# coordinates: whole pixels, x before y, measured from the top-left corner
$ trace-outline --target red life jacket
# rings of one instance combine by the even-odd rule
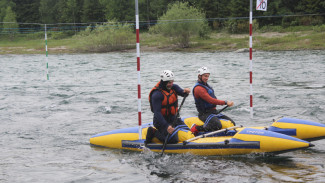
[[[178,108],[178,103],[177,94],[175,90],[171,89],[169,92],[161,89],[160,87],[159,89],[160,82],[158,82],[152,89],[150,92],[149,96],[149,100],[152,113],[153,112],[152,99],[152,95],[153,91],[158,90],[163,94],[164,98],[162,102],[161,111],[162,115],[166,117],[170,115],[176,115]]]

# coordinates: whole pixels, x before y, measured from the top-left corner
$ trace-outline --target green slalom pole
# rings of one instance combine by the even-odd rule
[[[47,76],[47,80],[49,80],[49,76],[48,65],[48,54],[47,39],[47,28],[45,23],[45,42],[46,56],[46,62]]]

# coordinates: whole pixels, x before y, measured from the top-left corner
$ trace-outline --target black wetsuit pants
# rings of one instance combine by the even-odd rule
[[[161,142],[165,142],[165,140],[168,135],[167,128],[164,128],[159,125],[159,123],[155,122],[155,118],[153,123],[155,127],[158,130],[155,133],[155,137],[159,139]],[[168,141],[169,145],[170,144],[178,143],[178,136],[176,135],[170,135],[170,139]],[[178,118],[176,122],[176,126],[175,127],[179,126],[180,125],[184,125],[186,126],[184,122],[179,118]]]
[[[200,120],[204,122],[204,125],[202,126],[197,126],[197,130],[202,131],[208,132],[213,131],[214,131],[218,130],[222,128],[222,123],[221,125],[220,119],[230,120],[235,126],[235,122],[232,119],[227,116],[220,113],[219,115],[216,110],[214,111],[208,112],[200,114],[198,116]]]

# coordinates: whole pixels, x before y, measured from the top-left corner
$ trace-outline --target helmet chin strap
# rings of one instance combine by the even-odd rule
[[[202,75],[198,75],[198,79],[201,83],[206,84],[208,83],[205,83],[202,79]]]
[[[198,75],[198,78],[200,82],[204,82],[202,80],[202,75]]]

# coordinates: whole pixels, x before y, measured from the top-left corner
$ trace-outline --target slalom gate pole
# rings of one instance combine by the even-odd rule
[[[139,134],[139,140],[142,139],[142,134],[141,117],[141,87],[140,62],[140,50],[139,33],[139,22],[138,5],[138,0],[135,0],[135,9],[136,27],[136,43],[137,61],[137,65],[138,83],[138,116]]]
[[[47,76],[47,80],[49,80],[49,76],[48,65],[48,54],[47,39],[47,27],[45,23],[45,44],[46,58],[46,64]]]
[[[252,8],[253,4],[252,0],[250,0],[250,6],[249,23],[249,48],[250,46],[249,50],[250,66],[250,117],[253,118],[253,94],[252,77],[253,73],[252,72],[252,67],[253,69],[252,64],[252,15],[253,17]]]

